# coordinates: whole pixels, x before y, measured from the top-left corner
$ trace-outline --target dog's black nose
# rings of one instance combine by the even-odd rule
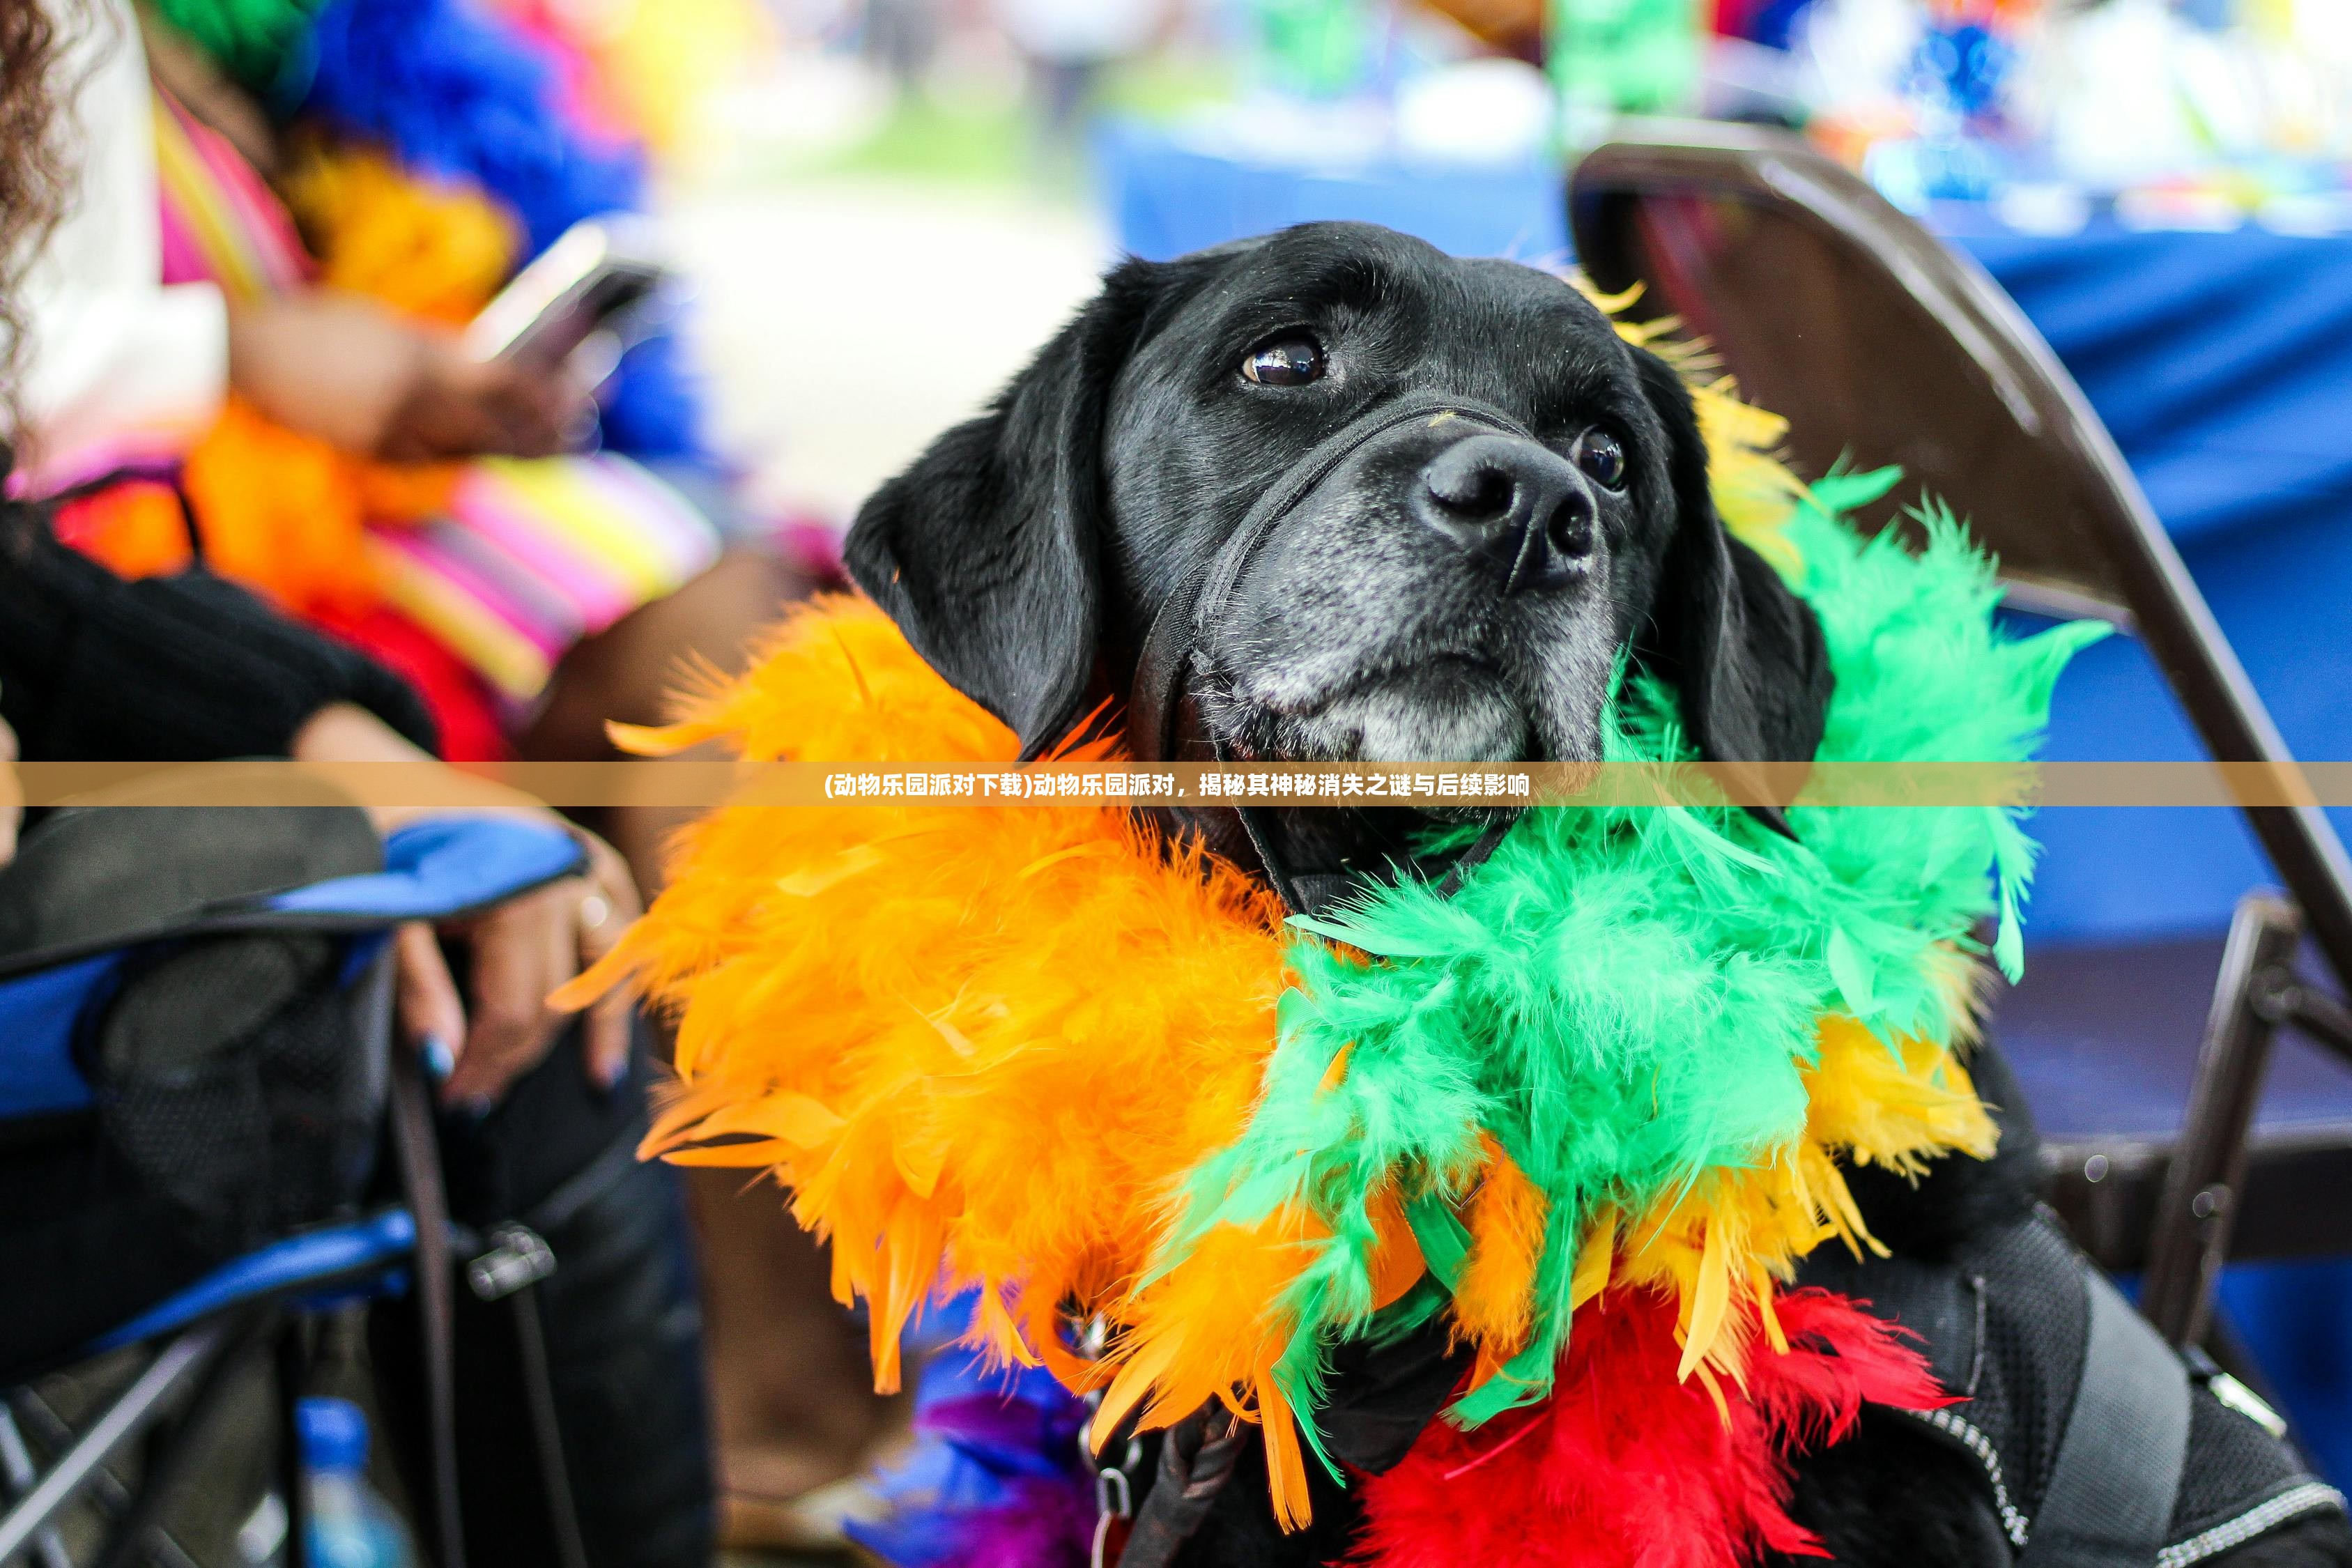
[[[1595,507],[1591,493],[1572,463],[1533,440],[1496,432],[1472,437],[1450,446],[1424,467],[1410,503],[1420,521],[1488,564],[1501,580],[1505,593],[1562,581],[1592,549]]]

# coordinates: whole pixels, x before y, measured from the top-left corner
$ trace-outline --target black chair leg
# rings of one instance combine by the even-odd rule
[[[551,1534],[560,1568],[590,1568],[568,1478],[561,1424],[548,1358],[546,1338],[535,1285],[526,1285],[509,1297],[514,1317],[520,1367],[549,1511]]]
[[[284,1568],[309,1568],[310,1500],[298,1415],[299,1405],[308,1385],[310,1363],[305,1322],[295,1318],[282,1325],[275,1346],[274,1391],[277,1409],[278,1442],[276,1471],[286,1519],[283,1554]]]
[[[2140,1303],[2142,1311],[2170,1343],[2184,1349],[2202,1338],[2210,1314],[2214,1285],[2227,1255],[2236,1198],[2244,1180],[2247,1142],[2282,1011],[2280,1001],[2294,984],[2292,965],[2302,926],[2295,909],[2275,894],[2255,892],[2239,901],[2224,952],[2181,1135],[2175,1147],[2159,1200]]]
[[[484,1302],[505,1301],[511,1316],[515,1337],[516,1363],[547,1510],[549,1535],[557,1568],[590,1568],[565,1459],[562,1432],[537,1289],[557,1270],[556,1258],[544,1238],[522,1224],[512,1222],[493,1226],[485,1237],[488,1248],[467,1265],[467,1279],[473,1295]]]

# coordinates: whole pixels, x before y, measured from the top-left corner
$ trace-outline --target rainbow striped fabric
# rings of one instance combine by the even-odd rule
[[[164,283],[212,281],[233,301],[298,288],[309,281],[313,269],[289,214],[228,141],[159,90],[153,104]]]
[[[708,570],[718,555],[718,538],[709,522],[669,486],[625,457],[604,455],[546,460],[483,459],[468,465],[444,516],[418,524],[369,530],[366,542],[385,600],[458,654],[509,701],[526,704],[540,693],[566,648]]]

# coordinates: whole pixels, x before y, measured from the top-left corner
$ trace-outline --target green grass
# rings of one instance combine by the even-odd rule
[[[983,83],[949,79],[898,97],[875,132],[850,147],[772,170],[780,177],[875,179],[1027,190],[1076,199],[1085,194],[1087,175],[1083,145],[1047,146],[1030,107],[1020,93]],[[1155,56],[1108,72],[1090,104],[1090,113],[1164,120],[1230,93],[1230,71],[1212,60]]]
[[[1018,184],[1029,178],[1035,160],[1034,133],[1026,110],[1018,99],[942,89],[901,96],[877,132],[864,142],[819,164],[814,173],[923,179],[971,184]]]

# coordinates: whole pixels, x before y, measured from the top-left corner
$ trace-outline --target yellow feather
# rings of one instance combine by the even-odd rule
[[[1699,1260],[1695,1289],[1684,1303],[1688,1316],[1685,1343],[1677,1373],[1678,1378],[1687,1379],[1710,1354],[1724,1326],[1730,1304],[1730,1279],[1729,1262],[1721,1224],[1711,1220],[1704,1226],[1705,1240]]]

